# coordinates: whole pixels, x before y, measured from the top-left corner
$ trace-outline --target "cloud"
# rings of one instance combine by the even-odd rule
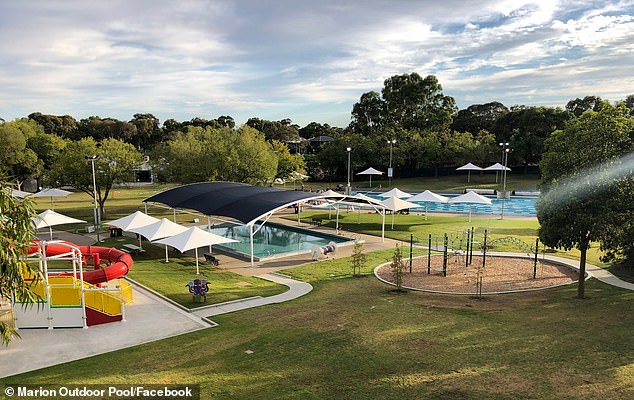
[[[5,38],[0,45],[0,83],[4,95],[0,100],[1,117],[9,119],[35,112],[70,114],[78,118],[97,115],[128,119],[136,112],[152,112],[160,118],[190,119],[195,116],[210,118],[229,114],[240,123],[253,116],[272,119],[282,115],[302,124],[313,121],[342,126],[348,123],[352,106],[366,90],[381,90],[384,80],[393,75],[414,72],[437,75],[446,93],[455,97],[460,107],[497,100],[506,104],[563,105],[571,98],[594,94],[614,100],[624,98],[632,84],[631,71],[634,37],[633,1],[543,1],[447,0],[442,2],[369,0],[362,4],[328,0],[300,5],[291,0],[269,1],[116,1],[87,3],[79,1],[39,1],[0,3],[0,35]],[[323,114],[309,115],[311,109]]]

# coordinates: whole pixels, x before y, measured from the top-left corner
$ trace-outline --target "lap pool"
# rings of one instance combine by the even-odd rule
[[[332,241],[339,246],[353,243],[355,239],[281,224],[267,222],[254,236],[254,261],[260,261],[299,254],[310,253],[314,246],[323,246]],[[250,259],[250,247],[249,228],[244,225],[239,225],[226,222],[221,224],[214,224],[210,229],[201,227],[217,235],[237,240],[238,242],[212,246],[215,251],[249,261]],[[260,226],[256,224],[255,230]]]
[[[500,215],[502,211],[502,205],[504,202],[504,214],[509,215],[535,217],[536,213],[535,204],[537,197],[527,196],[513,196],[509,199],[504,200],[498,199],[496,196],[487,195],[483,196],[492,199],[492,205],[457,203],[428,203],[428,212],[451,213],[469,213],[470,208],[472,213],[477,214],[483,214]],[[425,209],[425,202],[412,202],[422,206],[413,210],[422,213]],[[375,192],[366,192],[368,196],[375,198],[379,200],[384,200]],[[458,196],[454,194],[443,195],[450,198]]]

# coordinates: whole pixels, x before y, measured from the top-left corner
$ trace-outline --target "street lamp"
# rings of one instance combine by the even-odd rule
[[[499,144],[502,148],[502,152],[501,163],[503,163],[504,165],[505,153],[505,149],[511,144],[508,142],[500,142]],[[496,183],[498,183],[498,173],[496,170]]]
[[[503,168],[504,166],[503,175],[503,187],[502,196],[501,219],[504,219],[504,209],[506,198],[507,198],[506,187],[507,166],[508,160],[508,154],[511,150],[512,149],[508,148],[509,143],[504,143],[503,158]]]
[[[388,144],[390,145],[390,155],[388,173],[388,187],[391,187],[391,179],[393,175],[392,162],[392,158],[393,144],[397,143],[396,142],[396,139],[391,139],[393,140],[388,140]]]
[[[351,156],[351,152],[352,148],[351,147],[347,147],[346,150],[348,155],[347,174],[347,187],[346,194],[349,195],[351,194],[350,180],[350,176]]]
[[[92,167],[93,190],[94,200],[94,220],[95,230],[97,234],[97,242],[100,242],[99,229],[100,216],[97,201],[96,179],[95,168],[95,161],[98,157],[98,155],[91,156],[85,156],[85,159],[90,160]]]

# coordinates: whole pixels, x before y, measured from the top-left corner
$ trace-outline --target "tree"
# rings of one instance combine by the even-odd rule
[[[164,160],[164,172],[170,179],[185,183],[194,182],[219,180],[260,184],[272,181],[278,170],[278,159],[271,145],[264,140],[264,136],[256,130],[246,126],[242,126],[236,131],[227,128],[197,127],[188,127],[184,133],[177,132],[174,138],[167,142],[162,156]]]
[[[26,303],[34,303],[40,298],[34,291],[34,286],[26,279],[33,277],[35,282],[42,280],[42,274],[35,266],[24,261],[24,257],[29,247],[32,234],[31,222],[30,218],[36,214],[31,199],[19,200],[11,196],[11,187],[5,182],[4,178],[0,178],[0,231],[0,281],[0,298],[14,299],[19,302]],[[0,320],[0,340],[6,345],[15,337],[20,337],[13,327]]]
[[[304,157],[300,154],[291,154],[288,146],[284,143],[275,140],[271,142],[271,144],[273,150],[277,156],[278,162],[277,172],[275,177],[286,179],[288,177],[294,172],[305,174],[306,170],[305,171],[306,166],[304,161]]]
[[[453,118],[451,129],[454,131],[475,133],[483,130],[492,131],[496,121],[501,116],[509,112],[509,109],[501,103],[497,102],[489,102],[491,103],[479,104],[475,104],[470,106],[465,109],[458,111],[457,115]]]
[[[277,140],[283,142],[287,142],[299,140],[299,126],[292,124],[290,119],[285,119],[278,121],[263,120],[258,118],[250,118],[246,123],[246,125],[264,134],[266,140],[268,141]]]
[[[43,163],[34,151],[28,147],[29,140],[39,134],[43,134],[42,127],[32,120],[24,119],[0,124],[0,166],[0,172],[10,177],[20,187],[23,181],[29,178],[37,177],[41,174],[43,167]]]
[[[386,105],[380,94],[374,90],[363,94],[360,98],[359,102],[355,103],[352,110],[351,118],[352,120],[348,128],[355,132],[367,135],[371,134],[374,129],[380,129],[385,125],[386,113]]]
[[[150,113],[142,114],[138,113],[133,115],[133,119],[128,122],[136,127],[136,134],[132,141],[127,141],[140,149],[150,150],[150,149],[161,141],[161,130],[159,126],[160,120]]]
[[[58,136],[65,139],[79,140],[78,122],[72,117],[68,115],[59,116],[51,115],[44,115],[38,112],[29,115],[28,118],[36,122],[43,127],[44,133]]]
[[[590,110],[566,122],[563,130],[554,132],[545,143],[546,149],[540,164],[545,188],[537,204],[537,213],[540,224],[539,237],[547,246],[568,248],[577,247],[581,253],[578,298],[584,298],[584,276],[587,251],[592,241],[601,240],[603,248],[610,249],[618,248],[619,242],[631,243],[631,237],[622,237],[618,241],[618,228],[631,210],[631,205],[634,198],[631,169],[618,167],[624,163],[620,157],[634,151],[634,121],[629,117],[627,108],[623,105],[615,107],[604,101],[597,112]],[[613,239],[605,241],[606,235]],[[622,170],[623,174],[613,174]]]
[[[399,292],[404,292],[403,285],[403,278],[405,271],[405,265],[403,262],[402,254],[400,245],[397,243],[393,254],[392,261],[390,265],[392,274],[392,278],[397,288],[396,291]]]
[[[569,101],[566,105],[565,109],[572,114],[577,117],[581,116],[584,112],[590,110],[594,111],[598,111],[603,103],[602,99],[597,96],[586,96],[582,99],[578,98]]]
[[[454,98],[443,94],[442,87],[435,76],[429,75],[423,78],[415,72],[410,74],[396,75],[389,78],[384,82],[384,87],[382,91],[382,97],[385,103],[385,112],[388,123],[401,126],[405,129],[419,129],[444,130],[450,126],[453,114],[457,111]]]
[[[571,114],[559,108],[514,106],[509,112],[500,116],[495,122],[492,133],[495,134],[497,142],[510,142],[513,150],[509,155],[509,162],[521,163],[525,166],[536,165],[540,162],[544,148],[544,140],[550,136],[553,131],[562,129],[565,122],[569,119]]]
[[[359,240],[355,240],[352,256],[352,260],[353,276],[357,277],[361,275],[361,271],[366,265],[367,258],[365,253],[363,253],[363,242]]]
[[[142,156],[132,145],[116,139],[104,139],[100,143],[91,138],[85,138],[78,141],[72,141],[67,144],[65,151],[59,154],[53,161],[49,179],[60,185],[69,185],[94,197],[92,169],[89,161],[85,157],[97,156],[95,167],[97,201],[102,215],[104,215],[104,207],[114,184],[134,181],[136,168],[143,162]]]

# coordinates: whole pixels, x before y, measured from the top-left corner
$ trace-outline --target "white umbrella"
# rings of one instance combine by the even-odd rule
[[[381,197],[388,198],[392,197],[403,198],[408,198],[412,196],[412,195],[401,190],[397,188],[394,188],[389,191],[378,195]]]
[[[471,163],[469,163],[455,169],[458,171],[468,170],[468,182],[470,182],[470,171],[473,170],[483,170],[482,168]]]
[[[428,203],[432,202],[445,203],[449,201],[449,197],[442,196],[428,190],[425,191],[413,196],[408,199],[411,203],[413,201],[425,202],[425,220],[427,220]]]
[[[459,203],[478,204],[492,205],[492,200],[481,195],[480,195],[473,191],[470,191],[462,195],[449,199],[449,203]],[[471,206],[469,209],[469,223],[471,220]]]
[[[390,197],[380,202],[385,208],[392,211],[392,228],[393,230],[394,217],[394,213],[403,209],[418,208],[419,205],[400,199],[397,197]]]
[[[34,197],[50,197],[51,201],[51,205],[54,210],[54,206],[53,197],[65,197],[71,194],[72,194],[72,192],[61,189],[53,188],[47,188],[31,195]]]
[[[237,242],[237,240],[227,238],[207,232],[197,227],[192,227],[176,235],[155,241],[157,243],[164,244],[178,249],[179,251],[184,252],[195,248],[196,268],[197,274],[199,274],[198,247],[224,243]]]
[[[176,235],[187,230],[188,228],[173,222],[165,218],[151,224],[134,228],[129,228],[128,231],[138,234],[144,237],[151,242],[163,238]],[[165,250],[166,262],[169,262],[167,246],[165,245]]]
[[[371,189],[372,185],[372,181],[371,183],[372,175],[381,175],[384,173],[382,172],[377,170],[371,167],[369,168],[356,174],[357,175],[369,175],[370,182],[369,183]]]
[[[85,223],[86,221],[77,219],[61,214],[49,209],[31,218],[31,220],[35,229],[39,229],[48,227],[49,228],[51,240],[52,240],[52,226],[65,224],[80,223]]]
[[[159,219],[148,215],[137,210],[136,212],[125,217],[120,218],[106,223],[117,227],[125,231],[130,231],[133,229],[148,225],[159,221]],[[139,235],[139,246],[142,247],[142,235]]]

